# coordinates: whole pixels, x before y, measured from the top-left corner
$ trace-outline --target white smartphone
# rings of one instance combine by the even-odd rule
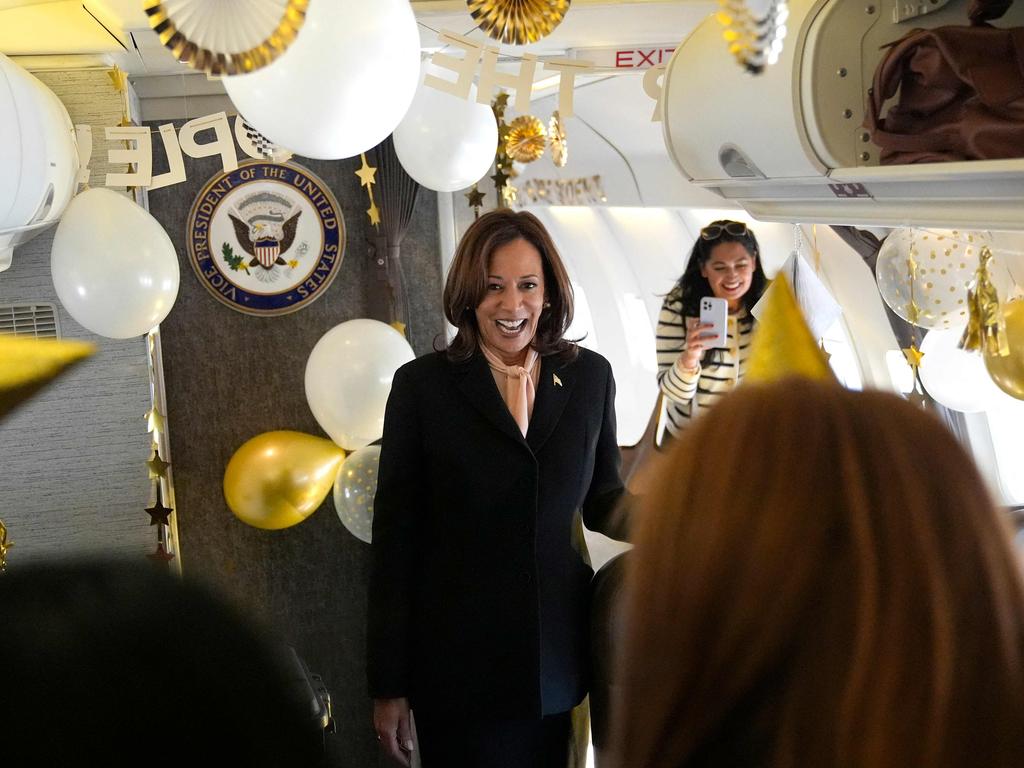
[[[711,324],[711,328],[704,329],[703,334],[713,334],[713,337],[705,339],[706,346],[710,348],[726,348],[727,332],[728,304],[725,299],[714,297],[702,297],[700,301],[700,324]]]

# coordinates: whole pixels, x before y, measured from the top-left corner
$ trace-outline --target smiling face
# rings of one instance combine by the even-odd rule
[[[542,260],[539,251],[526,240],[521,238],[497,247],[490,258],[484,298],[476,308],[475,313],[482,342],[498,355],[506,365],[523,364],[527,349],[535,336],[545,300],[545,290]]]
[[[743,297],[750,288],[756,265],[756,259],[741,242],[722,242],[712,247],[708,260],[701,267],[701,274],[708,280],[714,296],[725,299],[728,303],[730,311],[738,311]]]

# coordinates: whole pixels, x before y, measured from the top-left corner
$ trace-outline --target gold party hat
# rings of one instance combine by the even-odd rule
[[[754,382],[767,383],[791,376],[800,376],[817,380],[836,381],[824,354],[813,337],[786,278],[780,274],[773,283],[751,343],[751,350],[743,382]]]
[[[95,346],[86,342],[48,340],[0,335],[0,417],[28,398],[72,364],[93,354]]]

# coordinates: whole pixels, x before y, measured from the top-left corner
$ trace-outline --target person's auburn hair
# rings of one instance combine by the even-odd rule
[[[530,243],[540,254],[543,272],[546,305],[539,320],[532,346],[542,356],[555,354],[570,360],[577,354],[576,344],[563,338],[573,319],[573,290],[563,263],[551,237],[541,222],[530,212],[498,209],[484,214],[469,227],[460,241],[448,274],[443,295],[445,317],[458,331],[446,348],[449,359],[460,361],[470,358],[478,349],[479,335],[475,311],[485,298],[491,256],[501,246],[522,239]]]
[[[617,703],[616,768],[683,768],[737,766],[760,768],[937,768],[971,766],[1002,768],[1024,765],[1024,590],[1007,520],[994,505],[973,462],[941,422],[892,394],[849,392],[837,386],[792,379],[777,384],[743,386],[701,417],[661,461],[635,520],[639,529],[627,579],[627,629],[619,676],[623,692]]]

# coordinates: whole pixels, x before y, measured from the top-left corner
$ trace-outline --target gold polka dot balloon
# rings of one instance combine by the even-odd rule
[[[362,541],[370,544],[372,536],[373,503],[376,490],[380,451],[380,446],[372,445],[354,451],[344,461],[338,471],[334,486],[333,497],[335,508],[339,518],[347,530]]]
[[[920,327],[946,329],[964,326],[968,317],[967,290],[973,280],[981,245],[990,244],[988,236],[981,233],[962,230],[942,230],[903,228],[894,231],[885,239],[876,264],[876,280],[882,299],[900,317]]]

